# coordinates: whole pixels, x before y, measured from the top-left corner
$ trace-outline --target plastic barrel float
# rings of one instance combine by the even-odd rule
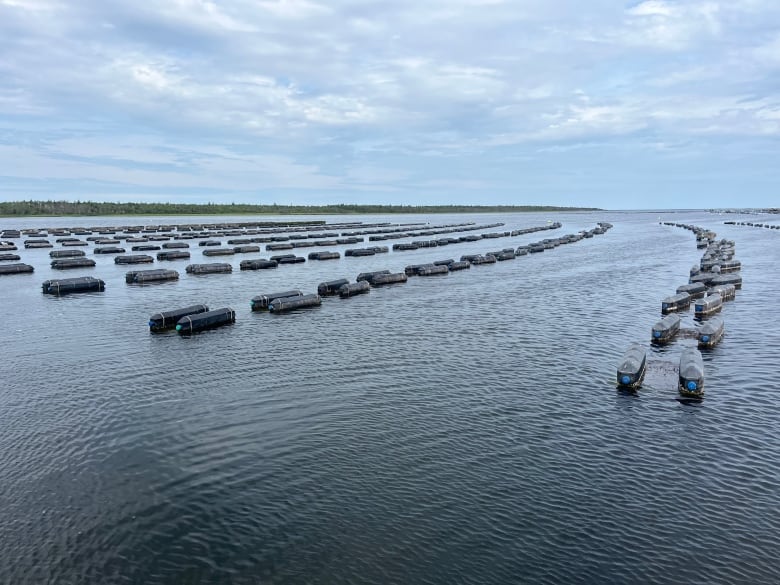
[[[676,314],[670,314],[659,321],[653,326],[651,336],[652,343],[661,345],[671,342],[680,330],[680,316]]]
[[[707,290],[707,286],[703,283],[699,282],[683,285],[677,288],[676,292],[677,294],[686,293],[690,295],[691,299],[697,299],[705,296]]]
[[[281,313],[290,311],[295,309],[315,307],[321,305],[321,297],[316,294],[308,294],[306,295],[291,297],[274,298],[269,304],[268,308],[271,313]]]
[[[343,278],[334,280],[323,282],[318,285],[317,293],[321,296],[332,296],[338,294],[339,288],[349,282],[346,278]]]
[[[173,251],[162,251],[157,254],[157,260],[159,261],[168,260],[166,261],[181,259],[190,259],[190,251],[181,251],[175,250]]]
[[[260,252],[260,246],[254,245],[241,245],[233,247],[233,251],[237,254],[242,253],[256,253]]]
[[[198,304],[182,308],[158,313],[151,316],[148,322],[149,327],[152,332],[162,331],[175,328],[180,319],[186,316],[194,315],[204,313],[209,310],[208,306],[202,304]]]
[[[84,292],[101,292],[105,290],[105,284],[103,280],[91,277],[76,277],[78,278],[54,279],[45,281],[42,285],[42,290],[44,294],[49,294],[59,296],[64,294]]]
[[[313,252],[309,253],[308,258],[311,260],[321,260],[340,259],[340,253],[336,252],[324,251],[322,252]]]
[[[716,316],[703,323],[698,331],[698,346],[700,349],[713,347],[719,343],[724,333],[725,329],[724,321],[722,317]]]
[[[627,389],[634,390],[640,388],[646,372],[646,349],[635,343],[630,346],[623,356],[617,370],[617,387],[620,389]]]
[[[448,265],[448,267],[450,272],[455,271],[461,270],[470,269],[471,264],[466,261],[455,261]]]
[[[734,300],[736,292],[736,287],[732,284],[728,284],[724,285],[718,285],[708,289],[708,294],[719,294],[724,302]]]
[[[178,271],[165,269],[154,269],[150,270],[128,271],[125,276],[126,283],[131,284],[142,284],[154,282],[159,282],[175,280],[179,280],[179,275]]]
[[[708,316],[714,313],[719,312],[722,308],[722,298],[720,294],[711,294],[696,301],[694,307],[695,317],[700,318]]]
[[[357,275],[356,281],[359,282],[365,281],[370,285],[375,276],[382,275],[390,274],[390,270],[380,270],[382,271],[367,272],[361,273]]]
[[[444,265],[437,265],[430,264],[428,265],[424,265],[418,268],[416,275],[419,276],[444,275],[448,274],[449,270],[448,266]]]
[[[686,292],[680,292],[680,293],[664,298],[661,303],[661,311],[664,315],[672,312],[686,310],[690,307],[691,299],[691,295]]]
[[[678,387],[679,393],[683,396],[693,398],[699,398],[703,397],[704,391],[704,372],[702,355],[696,348],[686,348],[681,352],[679,367],[679,383]]]
[[[232,266],[227,263],[207,263],[203,264],[195,264],[187,265],[185,269],[188,274],[207,274],[228,273],[232,273]]]
[[[147,255],[138,254],[134,255],[120,255],[115,257],[114,260],[115,264],[133,264],[154,263],[154,257]]]
[[[86,258],[64,258],[52,260],[51,265],[52,269],[67,269],[76,268],[93,267],[97,264],[94,260]]]
[[[255,270],[277,268],[278,264],[275,260],[262,259],[258,259],[242,260],[240,263],[240,270]]]
[[[340,298],[348,298],[353,296],[370,292],[371,286],[367,280],[362,280],[357,282],[345,284],[340,287],[338,291]]]
[[[413,276],[417,274],[417,270],[421,267],[425,265],[423,264],[417,264],[415,265],[407,265],[404,270],[405,274],[408,276]]]
[[[732,273],[716,275],[710,280],[709,284],[712,286],[717,286],[722,285],[733,284],[737,290],[742,289],[742,279],[741,274],[737,272]]]
[[[208,257],[213,256],[222,256],[233,255],[236,253],[234,248],[215,248],[211,249],[204,249],[202,253],[203,255]]]
[[[375,275],[370,282],[371,286],[378,286],[399,283],[407,283],[408,278],[404,271],[399,273],[395,273]]]
[[[290,298],[303,296],[303,292],[297,289],[273,293],[258,295],[252,298],[250,302],[251,310],[254,311],[267,310],[272,301],[278,298]]]
[[[52,250],[49,254],[50,258],[69,258],[84,257],[86,253],[82,250],[68,250],[62,249],[60,250]]]
[[[182,317],[176,324],[176,329],[178,333],[183,335],[234,323],[235,321],[235,311],[229,308],[222,308],[214,310]]]
[[[20,274],[25,273],[30,273],[34,272],[34,267],[30,265],[23,263],[14,263],[12,264],[0,265],[0,275]]]

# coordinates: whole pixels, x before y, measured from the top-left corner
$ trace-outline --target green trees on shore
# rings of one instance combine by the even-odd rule
[[[267,215],[308,215],[317,214],[340,215],[361,214],[368,215],[406,213],[420,214],[429,213],[472,213],[594,210],[594,208],[557,207],[553,206],[457,205],[445,205],[441,206],[333,204],[329,205],[278,205],[230,204],[146,203],[125,203],[78,201],[29,201],[0,202],[0,216],[100,216],[123,215],[239,215],[244,214]]]

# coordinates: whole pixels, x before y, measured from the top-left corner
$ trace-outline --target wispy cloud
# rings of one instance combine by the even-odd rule
[[[129,192],[140,197],[210,197],[237,201],[278,194],[295,201],[350,200],[413,202],[431,200],[517,202],[525,197],[557,203],[610,206],[626,205],[622,180],[619,191],[608,178],[633,173],[636,183],[685,175],[678,162],[719,170],[719,185],[740,184],[758,206],[774,196],[766,177],[776,175],[764,156],[740,157],[740,169],[732,164],[739,152],[765,152],[767,142],[780,141],[780,35],[780,5],[772,0],[645,0],[621,6],[609,0],[582,3],[571,0],[447,0],[382,2],[341,0],[167,0],[155,3],[42,0],[0,0],[0,180],[6,181],[0,196],[7,199],[36,194],[125,198]],[[711,204],[711,193],[682,182],[678,192]],[[577,180],[566,190],[560,171],[562,157]],[[652,207],[651,200],[636,200],[636,207]],[[732,178],[721,176],[729,160]]]

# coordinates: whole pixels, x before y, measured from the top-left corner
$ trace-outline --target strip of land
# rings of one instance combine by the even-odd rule
[[[224,204],[152,203],[130,203],[79,201],[75,202],[63,201],[13,201],[0,203],[0,216],[105,216],[128,215],[334,215],[421,214],[468,213],[543,212],[578,211],[600,211],[596,208],[518,205],[444,205],[440,206],[336,204],[311,206],[301,205],[282,205]]]

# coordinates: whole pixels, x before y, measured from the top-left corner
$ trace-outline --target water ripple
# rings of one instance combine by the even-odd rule
[[[39,294],[39,281],[49,277],[46,251],[23,251],[37,273],[0,279],[0,294],[10,308],[3,330],[0,399],[0,501],[2,508],[0,583],[243,584],[324,583],[777,583],[780,521],[776,487],[780,481],[780,418],[773,378],[780,333],[768,324],[766,307],[778,306],[780,292],[774,282],[780,251],[766,242],[775,232],[722,225],[714,214],[673,213],[664,219],[706,226],[735,241],[745,286],[723,310],[727,335],[706,357],[707,397],[699,406],[678,403],[674,365],[685,339],[652,351],[645,388],[633,395],[614,392],[614,367],[630,341],[647,342],[661,299],[681,285],[700,256],[690,233],[657,224],[657,213],[561,214],[562,233],[577,232],[605,219],[616,225],[608,234],[543,252],[438,278],[417,278],[346,300],[327,298],[318,309],[287,315],[251,313],[247,299],[264,291],[294,288],[313,290],[318,282],[373,271],[492,250],[489,242],[284,267],[274,271],[240,272],[212,277],[188,278],[159,287],[128,287],[109,257],[91,271],[108,282],[105,294],[50,298]],[[238,311],[235,325],[185,338],[147,333],[146,318],[160,309],[201,302]],[[547,216],[531,214],[490,217],[442,217],[440,223],[505,221],[509,230],[543,224]],[[516,247],[537,239],[531,235],[500,240]]]

